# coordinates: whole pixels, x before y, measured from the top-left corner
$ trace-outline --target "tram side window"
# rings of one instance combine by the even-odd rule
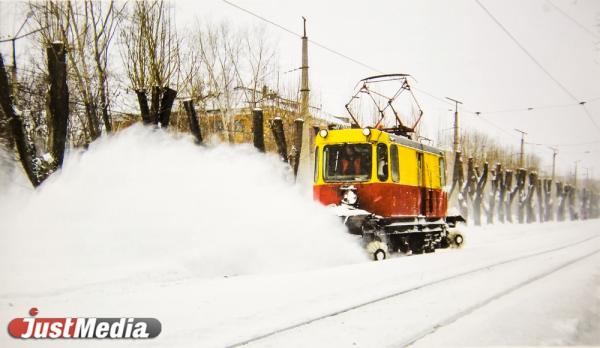
[[[388,177],[388,159],[387,148],[386,144],[377,144],[377,174],[379,181],[387,181]]]
[[[323,170],[323,177],[326,182],[347,181],[365,181],[369,180],[371,176],[372,160],[372,149],[371,144],[337,144],[335,145],[328,145],[324,147]]]
[[[446,185],[446,174],[445,161],[443,157],[440,157],[439,160],[440,179],[440,186],[443,187]]]
[[[399,182],[399,164],[398,153],[398,149],[397,145],[392,145],[390,148],[391,173],[393,182]]]

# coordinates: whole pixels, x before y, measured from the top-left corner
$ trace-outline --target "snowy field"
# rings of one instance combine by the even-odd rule
[[[162,322],[162,333],[153,340],[135,341],[69,340],[21,341],[0,334],[0,347],[42,346],[47,347],[91,346],[217,347],[245,345],[251,347],[337,347],[533,345],[600,345],[600,221],[465,227],[465,247],[416,256],[399,256],[380,262],[369,261],[354,238],[344,233],[326,210],[314,204],[301,189],[289,184],[287,171],[275,157],[258,154],[248,147],[197,148],[188,141],[134,127],[115,137],[92,145],[86,153],[70,153],[62,172],[54,176],[38,192],[4,187],[0,208],[0,323],[5,327],[12,318],[26,316],[30,307],[39,307],[39,317],[154,317]]]

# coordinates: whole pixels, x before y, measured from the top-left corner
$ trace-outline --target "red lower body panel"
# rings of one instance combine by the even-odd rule
[[[372,183],[366,184],[354,183],[353,186],[357,188],[357,192],[359,199],[358,204],[359,208],[384,217],[407,216],[445,217],[447,212],[447,193],[440,189],[433,189],[404,185],[388,183]],[[343,186],[347,186],[349,184],[326,184],[313,187],[313,194],[315,200],[325,205],[336,204],[341,204],[342,194],[338,187]]]

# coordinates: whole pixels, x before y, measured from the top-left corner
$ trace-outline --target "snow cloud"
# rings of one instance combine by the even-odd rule
[[[257,153],[251,146],[222,144],[210,147],[195,146],[190,138],[177,138],[165,132],[140,126],[134,126],[113,136],[105,137],[94,143],[85,152],[71,151],[61,171],[54,174],[37,190],[16,192],[0,196],[0,229],[2,236],[0,247],[0,281],[5,292],[17,292],[38,289],[60,289],[92,283],[126,279],[132,280],[175,279],[194,277],[217,277],[249,274],[298,271],[364,261],[365,257],[358,243],[345,232],[339,221],[324,208],[313,202],[300,187],[293,185],[290,170],[275,155]]]

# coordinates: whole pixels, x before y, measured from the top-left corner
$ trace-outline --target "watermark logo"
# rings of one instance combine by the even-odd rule
[[[138,318],[132,317],[110,318],[82,317],[42,318],[36,317],[39,312],[36,307],[30,309],[29,313],[30,317],[24,318],[16,318],[10,321],[8,327],[8,331],[11,336],[15,338],[28,339],[59,339],[63,338],[82,339],[148,339],[156,337],[161,333],[161,322],[154,318]]]

